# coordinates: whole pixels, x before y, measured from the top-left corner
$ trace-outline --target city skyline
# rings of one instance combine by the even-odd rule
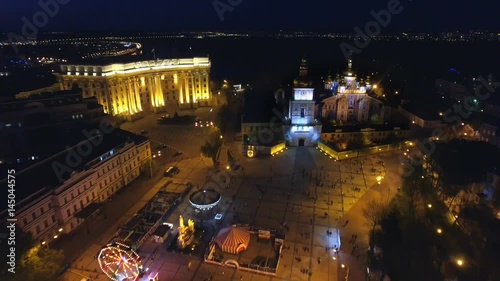
[[[347,3],[321,2],[317,4],[302,3],[293,5],[280,1],[272,3],[261,1],[228,1],[224,0],[208,1],[193,1],[178,3],[166,3],[150,1],[141,2],[140,6],[124,4],[118,7],[110,3],[104,3],[93,0],[78,3],[74,1],[52,0],[28,3],[21,3],[11,0],[7,0],[2,11],[2,32],[19,32],[27,22],[34,24],[40,32],[47,31],[173,31],[199,30],[264,31],[286,30],[291,31],[352,32],[355,27],[363,28],[367,23],[374,20],[374,13],[378,14],[392,5],[399,12],[392,15],[382,32],[420,31],[433,32],[463,30],[480,30],[487,29],[495,31],[500,29],[500,23],[496,22],[494,12],[500,8],[500,4],[482,0],[472,5],[455,1],[452,6],[448,0],[442,3],[402,1],[356,1]],[[44,19],[40,12],[49,16]]]
[[[271,280],[276,281],[455,280],[500,280],[500,129],[500,23],[497,19],[500,3],[490,1],[368,0],[348,1],[288,1],[240,0],[140,1],[4,0],[0,15],[0,168],[4,171],[0,181],[5,188],[0,204],[2,268],[0,280],[23,281],[214,281]]]

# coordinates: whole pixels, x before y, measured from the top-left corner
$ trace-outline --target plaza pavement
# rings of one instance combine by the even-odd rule
[[[339,265],[344,262],[350,270],[349,280],[364,281],[363,255],[357,259],[352,255],[349,240],[352,234],[357,234],[359,249],[367,249],[368,226],[362,215],[363,206],[372,199],[389,199],[399,185],[397,171],[399,162],[395,155],[361,157],[357,159],[334,161],[313,148],[290,148],[273,157],[250,159],[237,154],[233,143],[228,144],[245,173],[233,174],[230,188],[220,187],[219,191],[224,197],[216,211],[225,215],[221,226],[212,220],[204,220],[203,224],[209,231],[210,236],[220,228],[235,223],[248,223],[271,229],[281,229],[283,222],[287,227],[284,250],[276,278],[272,277],[203,263],[201,255],[189,256],[167,252],[163,249],[157,252],[153,260],[149,260],[150,253],[140,253],[150,269],[159,271],[161,280],[204,280],[210,276],[215,280],[344,280],[346,272]],[[109,280],[100,271],[94,256],[111,237],[119,226],[125,223],[157,192],[153,188],[155,180],[142,185],[151,188],[142,196],[138,195],[140,191],[120,194],[107,207],[107,219],[97,218],[89,236],[82,229],[69,242],[79,241],[77,237],[83,237],[91,242],[61,280],[80,281],[83,276],[98,280]],[[202,157],[184,158],[174,164],[181,168],[181,174],[174,176],[174,181],[180,183],[192,182],[196,188],[201,188],[206,180],[206,176],[212,168]],[[199,220],[186,198],[173,212],[168,221],[176,224],[181,214],[187,219]],[[336,227],[341,231],[343,250],[335,260],[335,253],[327,248],[338,246],[334,237],[326,235],[328,230],[333,232]],[[380,175],[386,175],[379,186],[375,178]],[[187,146],[194,156],[199,147]],[[117,204],[122,199],[134,205]],[[384,160],[386,169],[377,163]],[[301,269],[308,270],[309,274],[302,273]],[[347,219],[349,224],[342,227]],[[155,181],[162,176],[156,175]],[[85,245],[79,242],[77,247]]]
[[[167,145],[172,150],[168,153],[162,153],[162,157],[166,157],[170,156],[176,151],[183,151],[183,159],[200,156],[199,148],[205,143],[206,137],[211,128],[204,127],[195,127],[194,124],[180,125],[169,125],[157,124],[157,119],[163,114],[150,114],[141,119],[132,122],[128,122],[121,125],[122,129],[140,134],[143,129],[147,132],[146,136],[155,144],[152,148],[154,153],[158,144],[163,143]],[[215,111],[210,112],[208,108],[200,108],[200,109],[189,112],[205,120],[213,121],[215,117]]]

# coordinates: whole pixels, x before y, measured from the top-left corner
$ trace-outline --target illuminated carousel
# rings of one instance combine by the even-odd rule
[[[191,204],[196,210],[201,211],[207,211],[211,209],[217,205],[220,201],[222,197],[220,193],[212,189],[207,189],[203,190],[200,190],[191,194],[189,200]]]
[[[158,280],[157,273],[152,273],[147,277],[143,279],[144,273],[140,257],[133,249],[126,245],[118,242],[114,242],[102,248],[98,256],[99,265],[101,269],[111,280],[120,281],[129,281],[152,280]]]

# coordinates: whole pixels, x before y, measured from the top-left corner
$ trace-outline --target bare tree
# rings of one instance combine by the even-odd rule
[[[374,200],[370,200],[362,211],[362,213],[365,218],[371,227],[371,233],[373,237],[373,235],[376,227],[385,216],[386,216],[388,207],[387,204],[384,203],[380,201]]]

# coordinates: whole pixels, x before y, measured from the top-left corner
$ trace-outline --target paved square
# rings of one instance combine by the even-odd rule
[[[187,197],[173,210],[167,220],[177,227],[179,215],[183,215],[186,220],[192,218],[197,225],[202,224],[207,231],[203,240],[206,244],[219,229],[237,223],[254,225],[261,228],[284,230],[286,237],[276,276],[269,276],[203,263],[204,248],[195,255],[186,255],[168,252],[163,247],[154,256],[148,251],[139,252],[144,262],[150,270],[159,271],[160,281],[175,280],[220,280],[295,280],[326,281],[343,279],[338,257],[331,248],[340,245],[337,236],[326,234],[342,228],[345,222],[343,218],[366,191],[375,187],[380,188],[376,178],[385,174],[384,166],[378,164],[380,156],[368,156],[350,160],[334,161],[314,148],[300,147],[288,149],[274,157],[251,159],[236,154],[237,162],[244,168],[244,172],[231,172],[231,187],[221,186],[216,189],[222,194],[222,199],[214,212],[223,214],[222,222],[217,223],[212,219],[202,219],[196,214]],[[174,183],[194,183],[194,190],[202,188],[212,167],[200,157],[177,162],[181,172],[172,179]],[[248,253],[239,255],[241,260],[250,260],[252,255],[267,255],[265,247],[260,247],[252,240]],[[108,280],[101,273],[95,280]],[[78,276],[62,280],[79,281]],[[91,262],[87,267],[96,268],[95,262]],[[348,280],[357,280],[353,274]]]

